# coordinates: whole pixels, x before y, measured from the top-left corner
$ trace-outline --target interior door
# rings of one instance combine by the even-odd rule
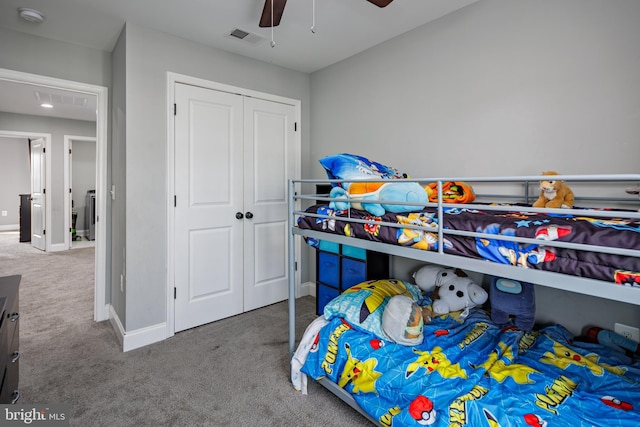
[[[69,140],[67,155],[67,166],[68,164],[67,172],[68,174],[66,178],[68,182],[66,182],[69,187],[68,192],[65,192],[66,198],[66,207],[68,228],[69,233],[68,242],[67,248],[71,250],[76,233],[77,224],[74,224],[74,217],[72,185],[73,181],[73,142]]]
[[[244,111],[244,138],[245,142],[244,161],[245,186],[244,191],[244,206],[246,219],[244,223],[244,310],[246,311],[284,300],[288,298],[288,287],[287,188],[287,180],[295,175],[295,110],[294,106],[253,98],[245,98]]]
[[[46,250],[45,227],[46,200],[45,195],[45,182],[46,177],[45,172],[45,142],[44,138],[41,138],[30,141],[31,159],[31,243],[33,247],[42,250]]]
[[[175,248],[175,333],[187,329],[243,312],[243,241],[243,154],[242,135],[243,129],[242,96],[176,83],[175,88],[176,111],[175,120],[175,216],[174,234]]]

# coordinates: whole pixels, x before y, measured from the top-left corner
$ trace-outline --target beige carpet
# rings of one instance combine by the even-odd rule
[[[107,322],[93,322],[93,294],[94,248],[47,253],[32,249],[28,243],[18,243],[18,233],[0,233],[0,276],[19,274],[23,275],[20,291],[20,375],[21,403],[62,403],[70,406],[71,425],[78,426],[360,426],[370,425],[364,418],[319,385],[310,383],[308,397],[294,391],[289,380],[287,301],[183,332],[165,341],[123,354],[111,325]],[[296,328],[297,338],[314,316],[315,300],[310,296],[296,301],[298,319]]]

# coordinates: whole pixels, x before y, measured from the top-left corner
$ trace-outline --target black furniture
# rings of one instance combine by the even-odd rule
[[[19,360],[20,356],[19,347],[19,303],[18,292],[21,276],[16,275],[12,276],[0,277],[0,379],[0,404],[16,404],[20,397],[20,392],[18,388],[19,380]]]
[[[327,241],[320,241],[318,250],[316,252],[316,313],[321,315],[326,304],[345,290],[354,285],[370,279],[389,279],[389,255]],[[329,197],[332,186],[327,184],[317,184],[316,189],[316,194],[323,197]],[[327,204],[330,202],[317,200],[316,204]]]
[[[85,228],[88,232],[87,238],[92,241],[95,240],[96,224],[96,195],[95,190],[88,190],[86,196],[85,219]]]
[[[319,242],[319,247],[316,253],[316,310],[318,315],[322,314],[325,306],[328,302],[350,287],[366,280],[375,279],[389,279],[389,255],[323,240]]]
[[[31,194],[20,194],[19,219],[20,230],[19,237],[20,242],[31,242]]]

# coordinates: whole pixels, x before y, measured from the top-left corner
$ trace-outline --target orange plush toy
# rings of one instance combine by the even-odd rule
[[[442,183],[442,193],[443,191],[442,199],[444,203],[472,203],[475,199],[475,194],[471,185],[465,182],[457,182],[449,181]],[[424,187],[429,197],[429,201],[434,203],[438,202],[438,182],[433,182]]]
[[[558,175],[558,173],[554,171],[541,172],[543,176],[547,176],[548,178],[540,181],[540,190],[541,190],[539,198],[533,203],[533,207],[540,208],[544,207],[551,208],[572,208],[574,201],[574,193],[564,181],[552,179],[554,175]]]

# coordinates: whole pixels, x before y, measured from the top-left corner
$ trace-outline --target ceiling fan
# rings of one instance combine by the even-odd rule
[[[265,2],[259,24],[259,27],[273,27],[279,25],[287,0],[265,0]],[[383,8],[390,4],[393,0],[366,0],[369,2],[381,8]],[[273,23],[271,22],[273,17]]]

